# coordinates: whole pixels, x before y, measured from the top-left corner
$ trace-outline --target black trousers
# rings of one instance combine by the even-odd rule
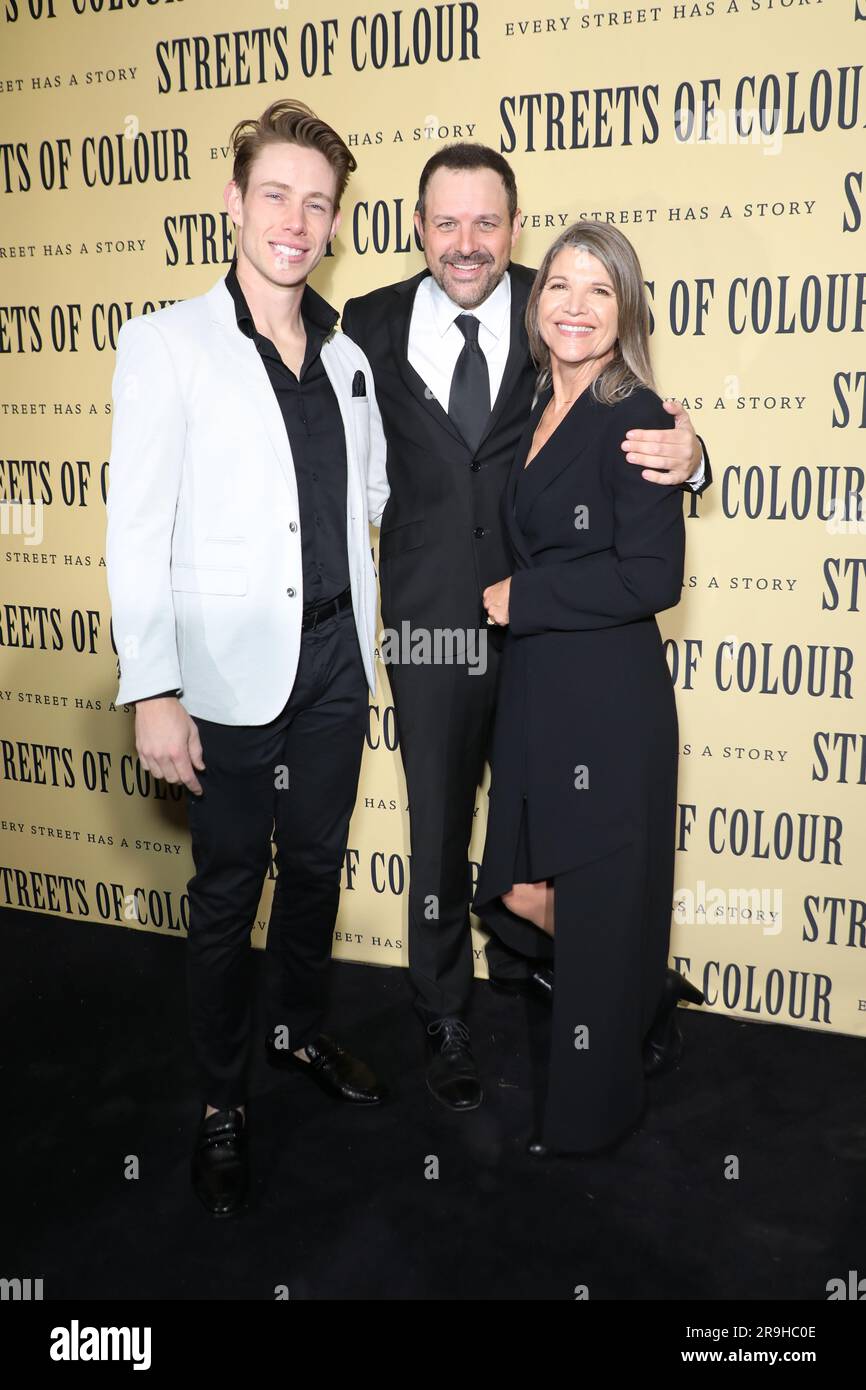
[[[486,643],[486,669],[473,675],[468,664],[390,664],[388,668],[408,794],[411,854],[408,918],[409,971],[417,1011],[425,1022],[447,1015],[464,1015],[469,1004],[474,976],[469,911],[472,889],[468,855],[478,789],[489,752],[496,692],[499,655],[494,633]],[[485,948],[490,975],[518,977],[528,974],[526,958],[510,951],[494,936]]]
[[[368,687],[350,606],[302,636],[297,676],[287,704],[275,720],[260,726],[230,726],[196,718],[203,746],[202,795],[187,794],[195,875],[190,881],[187,974],[190,1029],[204,1102],[220,1109],[244,1104],[251,1012],[251,932],[274,842],[277,872],[266,949],[267,1030],[288,1029],[280,1038],[294,1051],[319,1033],[326,1002],[327,975],[351,813],[355,802],[368,715]]]
[[[556,984],[550,1028],[549,1059],[541,1127],[542,1142],[564,1152],[588,1152],[615,1141],[640,1120],[647,1097],[642,1060],[642,1044],[662,997],[670,934],[670,904],[673,892],[673,805],[660,800],[655,806],[649,841],[627,843],[597,859],[555,876],[554,938],[508,911],[499,898],[479,905],[484,923],[513,949],[555,960]],[[531,881],[524,815],[515,862],[515,881]]]

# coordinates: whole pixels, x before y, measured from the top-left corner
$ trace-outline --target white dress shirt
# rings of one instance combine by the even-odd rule
[[[422,280],[416,291],[410,322],[408,345],[408,361],[447,413],[454,368],[466,342],[455,321],[461,313],[472,313],[479,321],[479,344],[487,360],[492,409],[501,386],[510,346],[511,290],[510,275],[507,271],[487,299],[470,311],[451,300],[431,274]],[[699,468],[688,482],[692,489],[702,486],[705,476],[703,451]]]
[[[479,343],[487,361],[491,396],[490,409],[495,402],[505,370],[510,343],[511,285],[507,272],[485,301],[470,311],[451,300],[431,275],[423,280],[416,291],[409,330],[408,351],[409,362],[447,413],[454,368],[466,342],[455,321],[461,313],[472,313],[479,321]]]

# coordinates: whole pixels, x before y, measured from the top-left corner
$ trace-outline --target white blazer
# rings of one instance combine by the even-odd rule
[[[208,293],[126,322],[120,330],[112,389],[114,408],[107,510],[106,561],[114,637],[121,673],[117,704],[176,689],[189,714],[230,725],[267,723],[281,711],[292,690],[298,664],[304,603],[299,508],[292,454],[281,411],[256,345],[239,330],[232,296],[221,278]],[[342,333],[334,333],[322,346],[322,362],[336,394],[345,430],[348,481],[346,526],[353,611],[368,684],[375,693],[376,582],[368,526],[379,523],[388,495],[386,445],[369,362],[359,347]],[[352,396],[353,378],[359,369],[365,376],[366,397]]]

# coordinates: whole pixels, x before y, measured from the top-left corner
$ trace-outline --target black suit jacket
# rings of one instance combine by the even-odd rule
[[[388,471],[391,493],[381,523],[379,550],[383,621],[391,627],[404,619],[423,626],[468,627],[483,624],[482,589],[510,574],[511,560],[500,517],[500,502],[515,450],[530,411],[536,373],[529,354],[523,319],[535,272],[523,266],[511,264],[510,348],[502,382],[484,435],[474,453],[408,361],[408,337],[415,292],[430,271],[347,302],[342,317],[342,329],[361,346],[371,362],[388,445]]]
[[[534,395],[536,371],[530,355],[523,318],[536,271],[512,262],[510,345],[504,376],[484,435],[474,453],[408,361],[409,328],[416,290],[429,271],[346,302],[342,317],[342,330],[360,346],[370,360],[388,444],[388,474],[391,492],[382,520],[379,548],[382,621],[389,627],[406,620],[417,626],[468,627],[486,624],[481,596],[484,588],[510,575],[513,565],[499,507],[516,448],[527,423]]]

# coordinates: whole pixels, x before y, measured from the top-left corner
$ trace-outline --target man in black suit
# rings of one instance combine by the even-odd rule
[[[347,302],[341,327],[364,350],[373,368],[388,446],[390,497],[382,518],[379,547],[382,620],[389,632],[427,634],[432,653],[449,650],[452,657],[420,663],[409,642],[398,644],[400,659],[387,658],[408,793],[412,865],[409,893],[409,972],[428,1042],[427,1085],[435,1097],[451,1109],[472,1109],[481,1103],[482,1090],[465,1020],[473,979],[469,908],[471,886],[468,854],[477,792],[487,755],[495,697],[499,637],[488,628],[481,593],[511,571],[499,503],[518,441],[529,417],[536,376],[523,324],[534,271],[509,261],[521,227],[514,174],[504,157],[482,145],[460,144],[438,150],[422,171],[415,220],[428,268],[415,277]],[[659,484],[684,485],[701,465],[701,448],[683,408],[674,405],[676,429],[639,432],[625,444],[629,459],[652,472]],[[552,993],[552,973],[541,957],[534,969],[492,938],[485,952],[493,985],[509,993]],[[527,953],[550,949],[529,939],[542,935],[527,927]]]

